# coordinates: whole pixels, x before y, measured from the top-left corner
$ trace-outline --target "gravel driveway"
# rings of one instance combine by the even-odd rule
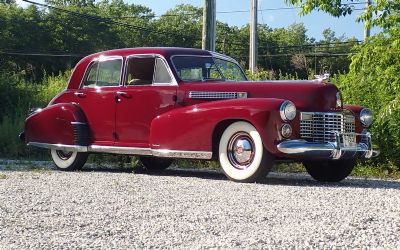
[[[182,170],[168,170],[155,175],[125,172],[121,170],[101,170],[63,173],[51,169],[36,171],[0,171],[0,249],[134,249],[153,248],[196,249],[211,248],[234,249],[301,249],[306,248],[329,249],[336,248],[345,249],[363,248],[400,249],[400,181],[348,179],[338,184],[320,184],[301,174],[270,174],[262,184],[241,184],[227,181],[223,175],[217,172]]]

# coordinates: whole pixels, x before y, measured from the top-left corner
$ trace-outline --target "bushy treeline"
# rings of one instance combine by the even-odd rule
[[[0,69],[9,72],[24,72],[28,78],[37,81],[43,77],[43,72],[54,73],[73,67],[79,59],[86,55],[96,52],[111,49],[127,47],[158,46],[201,47],[202,9],[189,5],[179,5],[168,11],[160,17],[156,17],[151,9],[141,5],[125,3],[121,0],[106,0],[102,1],[84,0],[48,0],[47,3],[56,8],[46,8],[30,5],[26,8],[22,8],[14,3],[6,3],[0,0]],[[276,74],[280,71],[285,73],[296,74],[300,77],[305,78],[311,73],[347,71],[350,60],[345,56],[331,56],[349,53],[352,46],[356,43],[355,39],[335,36],[334,32],[328,29],[324,31],[323,39],[317,41],[313,38],[307,36],[304,24],[294,24],[286,28],[279,28],[273,29],[261,23],[258,28],[259,38],[259,68]],[[235,57],[245,68],[248,64],[249,44],[249,26],[238,27],[219,22],[217,22],[217,51]],[[337,43],[345,41],[350,42],[345,44]],[[61,57],[55,57],[60,54],[65,55]]]
[[[0,157],[5,157],[12,158],[21,157],[26,158],[43,156],[43,151],[26,147],[18,138],[19,133],[23,131],[23,127],[24,121],[30,109],[38,107],[45,107],[52,98],[58,93],[65,88],[71,71],[66,71],[55,76],[45,74],[40,82],[34,82],[27,80],[23,74],[14,74],[0,73],[0,98],[1,102],[0,109]]]

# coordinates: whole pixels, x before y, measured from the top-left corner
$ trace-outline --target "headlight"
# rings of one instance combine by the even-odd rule
[[[294,104],[290,101],[288,100],[286,100],[281,104],[280,109],[280,113],[281,119],[285,121],[289,121],[294,119],[296,115],[296,108]]]
[[[373,120],[373,115],[370,109],[366,108],[363,108],[360,113],[360,120],[362,124],[366,127],[368,127],[372,124]]]
[[[342,107],[342,100],[340,92],[337,92],[336,95],[336,106],[337,108]]]
[[[281,128],[281,135],[285,138],[289,138],[292,134],[292,127],[288,124],[284,124]]]

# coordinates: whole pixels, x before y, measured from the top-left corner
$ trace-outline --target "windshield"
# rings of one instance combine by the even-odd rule
[[[178,75],[181,80],[186,81],[245,81],[247,80],[241,68],[236,64],[232,62],[218,58],[214,58],[210,56],[175,56],[172,60]]]

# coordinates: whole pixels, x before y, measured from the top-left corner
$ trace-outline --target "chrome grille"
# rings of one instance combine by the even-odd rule
[[[198,99],[232,99],[247,98],[247,93],[245,92],[214,92],[194,91],[190,91],[189,94],[189,98]]]
[[[355,133],[355,120],[354,116],[350,114],[336,113],[309,112],[308,112],[302,112],[300,120],[300,137],[309,141],[318,142],[324,142],[335,141],[335,132],[344,133]]]

